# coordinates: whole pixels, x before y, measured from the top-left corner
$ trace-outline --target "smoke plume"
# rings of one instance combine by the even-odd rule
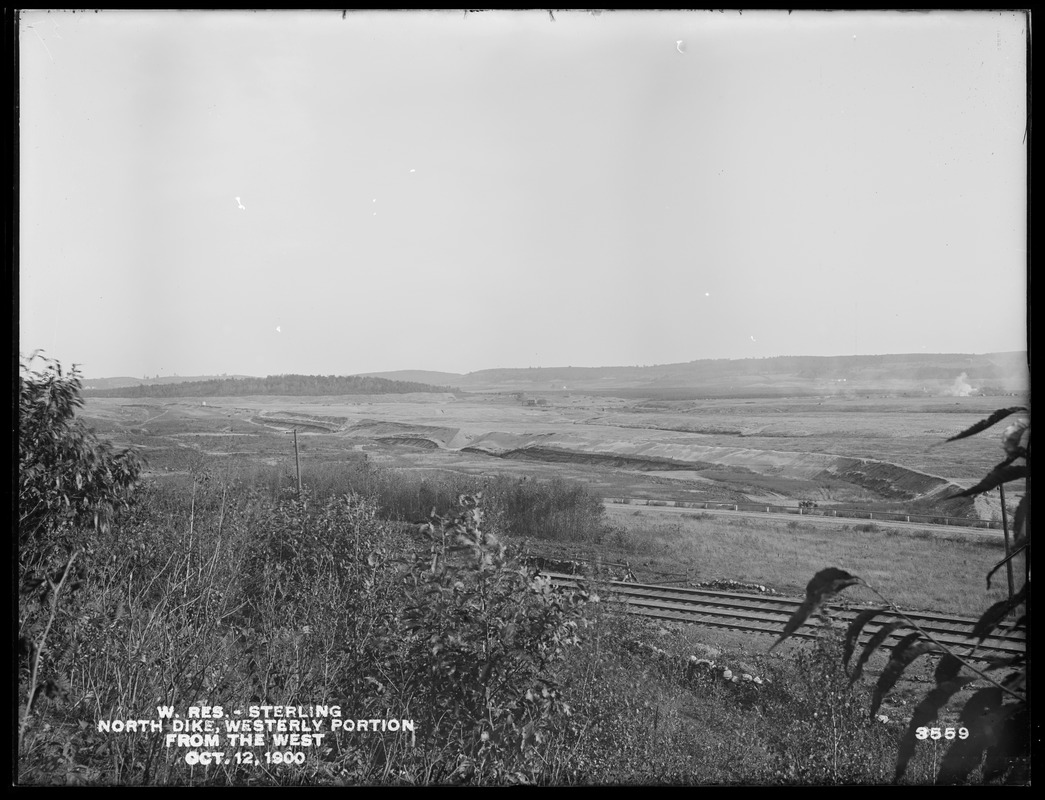
[[[950,396],[965,397],[970,395],[973,389],[967,382],[967,372],[962,372],[958,378],[956,378],[953,384],[947,393]]]

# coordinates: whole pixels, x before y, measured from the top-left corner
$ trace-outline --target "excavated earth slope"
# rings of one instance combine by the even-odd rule
[[[911,503],[954,516],[976,515],[972,499],[945,499],[961,491],[961,487],[942,478],[883,461],[855,458],[825,453],[803,453],[735,447],[711,446],[675,441],[616,441],[555,433],[520,433],[490,432],[482,434],[467,434],[459,429],[366,420],[353,426],[349,433],[387,443],[456,451],[507,459],[596,465],[643,471],[699,471],[728,468],[758,477],[797,480],[817,484],[828,482],[856,487],[882,499]]]

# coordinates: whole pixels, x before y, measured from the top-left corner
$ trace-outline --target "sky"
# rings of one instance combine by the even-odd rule
[[[20,19],[19,349],[78,364],[85,376],[340,374],[415,369],[462,373],[498,367],[650,365],[715,358],[906,353],[983,353],[1026,349],[1027,244],[1026,17],[1022,12],[401,12],[22,12]]]

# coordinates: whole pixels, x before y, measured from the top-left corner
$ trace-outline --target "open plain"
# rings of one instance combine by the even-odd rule
[[[944,440],[1014,401],[1013,397],[955,397],[837,396],[778,398],[667,399],[564,392],[457,392],[429,394],[323,397],[89,398],[83,416],[98,432],[141,449],[153,480],[177,481],[204,462],[215,473],[273,472],[289,486],[295,471],[293,431],[297,432],[302,479],[368,468],[392,471],[434,484],[448,474],[478,486],[492,476],[581,482],[602,498],[693,503],[758,503],[795,509],[804,501],[817,503],[817,515],[843,508],[998,521],[1001,510],[997,494],[974,501],[944,498],[974,484],[1002,458],[997,432],[945,444]],[[598,544],[603,555],[631,562],[642,580],[688,582],[731,579],[768,585],[799,597],[809,577],[822,566],[840,566],[866,577],[907,607],[975,615],[1002,594],[1004,579],[985,595],[967,592],[1002,555],[1001,530],[973,531],[816,517],[790,519],[719,516],[656,506],[637,508],[607,503],[607,528],[615,532]],[[539,549],[579,552],[579,546],[542,542]]]
[[[505,394],[447,393],[348,397],[274,397],[154,399],[90,398],[84,417],[97,431],[142,448],[154,471],[177,471],[179,451],[193,451],[216,458],[281,463],[294,456],[288,433],[297,428],[305,461],[351,461],[364,452],[380,466],[454,471],[477,475],[492,473],[570,477],[590,484],[606,496],[677,500],[761,502],[796,506],[804,498],[819,504],[919,509],[989,518],[997,503],[947,503],[945,496],[973,484],[1000,460],[1001,449],[980,437],[944,444],[944,440],[1012,401],[1008,398],[982,397],[925,398],[849,397],[669,401],[555,393],[526,398]]]

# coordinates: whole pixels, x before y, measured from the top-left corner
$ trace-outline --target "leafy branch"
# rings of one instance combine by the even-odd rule
[[[978,640],[964,657],[928,632],[861,578],[834,567],[819,571],[807,585],[806,598],[785,625],[772,650],[796,632],[827,599],[852,585],[863,585],[885,602],[885,607],[863,611],[848,625],[842,659],[846,671],[860,633],[875,617],[888,612],[914,630],[894,645],[872,696],[871,715],[877,711],[882,700],[913,661],[924,654],[943,655],[935,673],[935,685],[915,710],[899,747],[894,780],[901,779],[914,752],[919,727],[931,722],[955,693],[978,678],[990,685],[975,692],[963,707],[959,718],[972,730],[966,739],[956,741],[948,750],[937,775],[937,783],[960,783],[979,765],[984,782],[1001,777],[1022,778],[1028,752],[1029,684],[1026,653],[993,660],[984,671],[970,662],[978,647],[1007,617],[1023,605],[1028,610],[1012,624],[1014,628],[1025,627],[1029,615],[1030,593],[1029,571],[1023,587],[1013,595],[988,607],[967,636]],[[1026,491],[1015,512],[1017,534],[1015,550],[993,567],[986,577],[989,589],[991,576],[1018,553],[1030,557],[1030,419],[1020,419],[1006,427],[1001,442],[1007,457],[977,483],[953,497],[971,497],[1022,478],[1027,482]],[[869,657],[903,625],[896,620],[884,623],[865,646],[850,676],[850,686],[859,678]],[[1029,411],[1024,407],[1011,407],[997,411],[947,440],[954,441],[973,436],[1012,414]],[[989,670],[1007,667],[1019,668],[999,680],[988,674]],[[959,675],[964,668],[977,678]],[[1016,702],[1004,704],[1005,697]]]
[[[877,611],[890,613],[900,617],[921,636],[940,649],[937,654],[944,654],[956,659],[966,668],[984,680],[995,686],[1019,701],[1026,701],[1026,696],[1013,691],[997,682],[984,672],[975,667],[968,659],[975,651],[977,645],[973,645],[973,650],[965,657],[960,656],[949,647],[923,628],[892,603],[872,586],[865,582],[861,584],[878,596],[882,601],[886,603],[886,607]],[[854,640],[859,635],[859,630],[851,630],[857,621],[856,619],[847,634],[847,644],[851,635]],[[980,638],[981,643],[986,635]]]

